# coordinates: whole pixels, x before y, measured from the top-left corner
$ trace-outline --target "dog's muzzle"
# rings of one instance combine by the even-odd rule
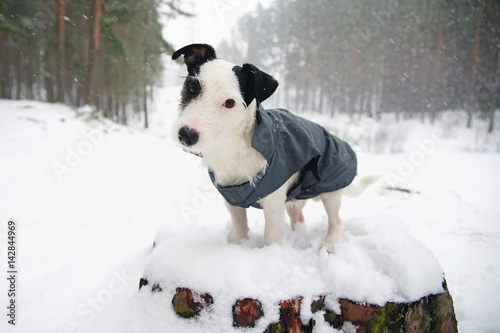
[[[191,146],[195,144],[198,140],[199,139],[199,135],[197,131],[192,129],[189,129],[186,125],[179,130],[178,138],[182,145],[187,146]]]

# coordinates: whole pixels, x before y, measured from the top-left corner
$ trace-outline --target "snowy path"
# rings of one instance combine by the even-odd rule
[[[23,101],[17,102],[0,100],[0,232],[1,250],[0,267],[6,272],[7,222],[12,218],[17,224],[17,261],[18,269],[17,320],[15,328],[8,324],[4,313],[0,326],[2,332],[123,332],[123,327],[134,333],[146,327],[148,332],[179,332],[191,328],[170,313],[149,313],[156,310],[143,303],[144,319],[153,315],[164,316],[162,321],[137,324],[126,310],[129,303],[137,298],[138,281],[143,272],[152,243],[161,227],[167,224],[172,232],[190,225],[226,233],[229,218],[219,197],[211,186],[198,158],[184,153],[172,145],[168,138],[169,118],[158,118],[154,128],[147,132],[130,129],[107,122],[90,124],[75,118],[75,112],[65,106]],[[429,151],[411,145],[401,153],[392,155],[359,153],[361,174],[378,173],[400,180],[399,186],[410,189],[412,193],[385,190],[383,181],[375,185],[359,198],[344,200],[341,215],[345,220],[374,216],[392,216],[404,222],[416,238],[425,243],[436,255],[445,273],[455,304],[460,332],[495,332],[500,296],[500,211],[496,195],[500,187],[500,154],[460,152],[454,148],[463,133],[461,129],[450,134]],[[305,208],[308,231],[322,227],[325,219],[321,205],[312,201]],[[260,211],[252,210],[249,217],[255,244],[259,244],[263,218]],[[427,129],[413,132],[408,141],[429,139],[431,132]],[[0,284],[2,309],[7,303],[7,281],[2,277]],[[170,111],[175,109],[176,94],[172,93],[165,97],[164,104]],[[371,130],[361,123],[358,130]],[[166,321],[169,327],[160,327]],[[168,308],[169,299],[163,301]]]

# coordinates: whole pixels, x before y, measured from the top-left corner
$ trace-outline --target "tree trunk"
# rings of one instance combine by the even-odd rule
[[[337,93],[335,90],[335,86],[336,78],[335,73],[336,65],[335,67],[336,53],[336,37],[332,36],[331,46],[330,53],[331,51],[330,63],[328,67],[327,87],[328,91],[327,96],[332,96]],[[330,108],[329,112],[332,119],[335,114],[335,108],[336,104],[334,98],[327,98],[330,103]],[[326,75],[326,70],[325,73]]]
[[[417,107],[418,109],[418,102],[416,82],[417,73],[418,69],[419,47],[419,38],[420,34],[415,33],[413,36],[414,42],[411,53],[411,60],[409,69],[410,77],[410,90],[411,98],[408,100],[409,104],[408,106],[409,118],[413,118],[415,112],[418,112]]]
[[[31,55],[27,55],[25,59],[25,65],[26,75],[26,98],[30,100],[34,100],[34,78],[33,67],[33,63]]]
[[[421,106],[421,122],[423,123],[425,120],[425,112],[428,107],[428,101],[427,97],[429,85],[429,76],[431,59],[430,58],[431,34],[430,28],[429,28],[432,20],[430,18],[426,25],[426,37],[424,47],[425,52],[423,57],[425,64],[424,68],[424,72],[422,82],[422,100],[420,104]]]
[[[149,125],[148,122],[148,90],[146,85],[144,85],[143,96],[142,95],[143,104],[144,116],[145,114],[144,121],[144,128],[147,129]]]
[[[95,105],[97,101],[96,97],[98,88],[97,86],[99,81],[98,78],[98,71],[100,48],[100,22],[102,14],[102,0],[94,0],[94,23],[92,32],[91,37],[91,52],[89,68],[89,74],[88,103],[91,105]]]
[[[54,81],[53,73],[54,71],[54,67],[53,60],[48,53],[45,53],[44,60],[44,65],[45,63],[44,70],[44,82],[46,93],[46,101],[51,103],[57,101],[55,100]]]
[[[123,125],[127,125],[128,123],[128,115],[127,104],[125,101],[121,101],[121,107],[120,118],[119,123]]]
[[[364,109],[365,98],[367,86],[367,71],[364,69],[361,70],[360,79],[359,90],[357,95],[360,95],[360,99],[358,111],[358,119],[361,119]]]
[[[396,121],[400,122],[400,116],[402,105],[401,101],[400,103],[401,97],[400,99],[402,89],[401,89],[403,66],[403,35],[401,34],[399,35],[398,50],[397,60],[396,81],[397,96],[396,99]]]
[[[331,86],[333,93],[330,94],[331,98],[329,99],[330,103],[330,118],[334,118],[335,114],[335,109],[337,105],[337,99],[334,97],[337,92],[336,91],[336,79],[333,79],[331,85]]]
[[[441,60],[440,62],[442,52],[444,37],[444,14],[441,13],[440,15],[438,33],[437,40],[436,53],[436,57],[434,67],[434,81],[433,79],[434,87],[434,93],[440,90],[441,83],[441,79],[440,75],[442,74],[441,67]],[[437,105],[434,105],[431,112],[431,123],[434,123],[437,111]]]
[[[495,125],[496,102],[496,101],[498,97],[498,82],[496,88],[493,92],[491,96],[490,116],[490,120],[488,130],[489,133],[492,133],[494,131]],[[497,75],[500,75],[500,72],[499,74],[497,70]]]
[[[352,55],[350,71],[349,97],[348,103],[349,103],[348,111],[351,119],[354,116],[356,107],[356,87],[357,65],[357,60],[359,51],[358,48],[358,39],[359,29],[355,28],[352,52]]]
[[[58,36],[58,62],[56,70],[57,92],[57,101],[64,104],[65,91],[64,87],[65,61],[64,51],[65,37],[65,12],[66,0],[56,0],[57,10]]]
[[[301,80],[302,99],[302,105],[301,110],[302,112],[306,110],[307,110],[309,101],[308,96],[309,98],[309,89],[308,78],[309,80],[308,65],[307,67],[308,61],[307,62],[308,55],[303,55],[305,56],[305,60],[302,67],[302,71],[301,76],[302,76]],[[304,52],[306,52],[305,49],[304,47]]]
[[[317,93],[317,81],[316,79],[318,75],[317,70],[318,72],[318,53],[316,53],[313,57],[313,64],[312,73],[309,73],[309,78],[310,76],[308,87],[311,96],[309,108],[307,108],[313,112],[318,112],[316,102],[318,94]]]
[[[375,61],[376,49],[373,45],[369,64],[369,73],[367,83],[367,96],[366,109],[368,112],[368,116],[372,116],[373,114],[372,106],[373,90],[373,85],[374,85],[373,81],[375,70]]]
[[[319,103],[318,110],[320,114],[323,114],[324,108],[325,91],[326,79],[326,68],[325,68],[321,65],[320,64],[321,70],[320,80]]]
[[[11,97],[10,94],[10,86],[9,63],[10,65],[9,59],[9,55],[8,40],[6,36],[0,33],[0,65],[1,63],[0,70],[0,98],[6,99]]]
[[[479,64],[480,57],[481,31],[481,24],[482,26],[481,17],[480,13],[478,20],[476,28],[475,42],[473,63],[471,73],[471,80],[467,106],[467,128],[472,128],[472,122],[473,112],[475,101],[475,95],[477,76]]]
[[[300,87],[297,85],[295,92],[295,108],[296,112],[300,112]]]
[[[500,78],[499,80],[500,72],[500,54],[499,50],[500,40],[499,31],[500,27],[496,26],[492,40],[492,52],[490,74],[491,72],[491,86],[490,119],[488,131],[490,133],[494,132],[495,123],[495,119],[496,105],[498,97],[498,91],[500,88]]]
[[[17,53],[16,51],[15,67],[16,71],[15,79],[16,93],[16,98],[14,99],[21,100],[22,96],[22,92],[23,74],[23,53],[22,51],[18,51]]]

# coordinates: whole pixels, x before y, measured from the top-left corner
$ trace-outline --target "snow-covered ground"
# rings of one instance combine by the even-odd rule
[[[195,250],[207,247],[207,254],[227,254],[225,249],[216,250],[230,235],[229,218],[222,201],[213,188],[198,158],[182,152],[170,139],[170,125],[176,114],[178,87],[166,87],[158,97],[151,128],[147,131],[102,121],[87,122],[66,106],[27,101],[0,101],[0,266],[4,275],[0,280],[0,300],[2,309],[1,332],[208,332],[194,329],[197,322],[204,323],[203,318],[191,321],[176,318],[171,309],[171,294],[138,292],[138,283],[146,268],[154,239],[178,238],[188,230]],[[485,136],[482,121],[476,120],[474,129],[464,130],[460,113],[443,113],[434,126],[414,121],[396,123],[386,116],[379,122],[369,119],[352,121],[342,117],[331,119],[312,117],[351,142],[358,152],[360,175],[381,174],[383,178],[357,199],[344,199],[341,215],[345,221],[343,241],[351,241],[358,230],[370,230],[369,220],[376,226],[383,222],[404,224],[414,236],[433,252],[444,272],[453,298],[461,332],[496,332],[500,293],[500,212],[496,195],[500,187],[499,133]],[[306,240],[318,240],[325,227],[325,215],[320,203],[310,201],[305,208],[306,226],[293,233],[287,229],[287,244],[283,250],[275,248],[262,249],[263,216],[260,210],[250,210],[251,240],[240,249],[247,257],[252,249],[261,256],[286,254],[294,245],[302,246],[305,252],[312,251]],[[17,271],[16,302],[16,327],[8,325],[7,224],[10,219],[16,223],[16,267]],[[372,230],[382,240],[379,249],[397,234]],[[387,185],[410,191],[388,190]],[[294,256],[301,252],[295,248]]]

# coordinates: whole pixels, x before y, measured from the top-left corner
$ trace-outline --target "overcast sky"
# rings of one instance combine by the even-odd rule
[[[169,42],[177,49],[191,43],[206,43],[216,47],[224,38],[229,39],[231,35],[231,31],[236,24],[239,18],[248,12],[254,11],[259,1],[266,9],[273,0],[217,0],[213,1],[199,0],[191,0],[191,3],[183,6],[183,10],[197,15],[193,18],[186,18],[182,17],[175,20],[168,21],[165,25],[164,33],[164,38]]]

